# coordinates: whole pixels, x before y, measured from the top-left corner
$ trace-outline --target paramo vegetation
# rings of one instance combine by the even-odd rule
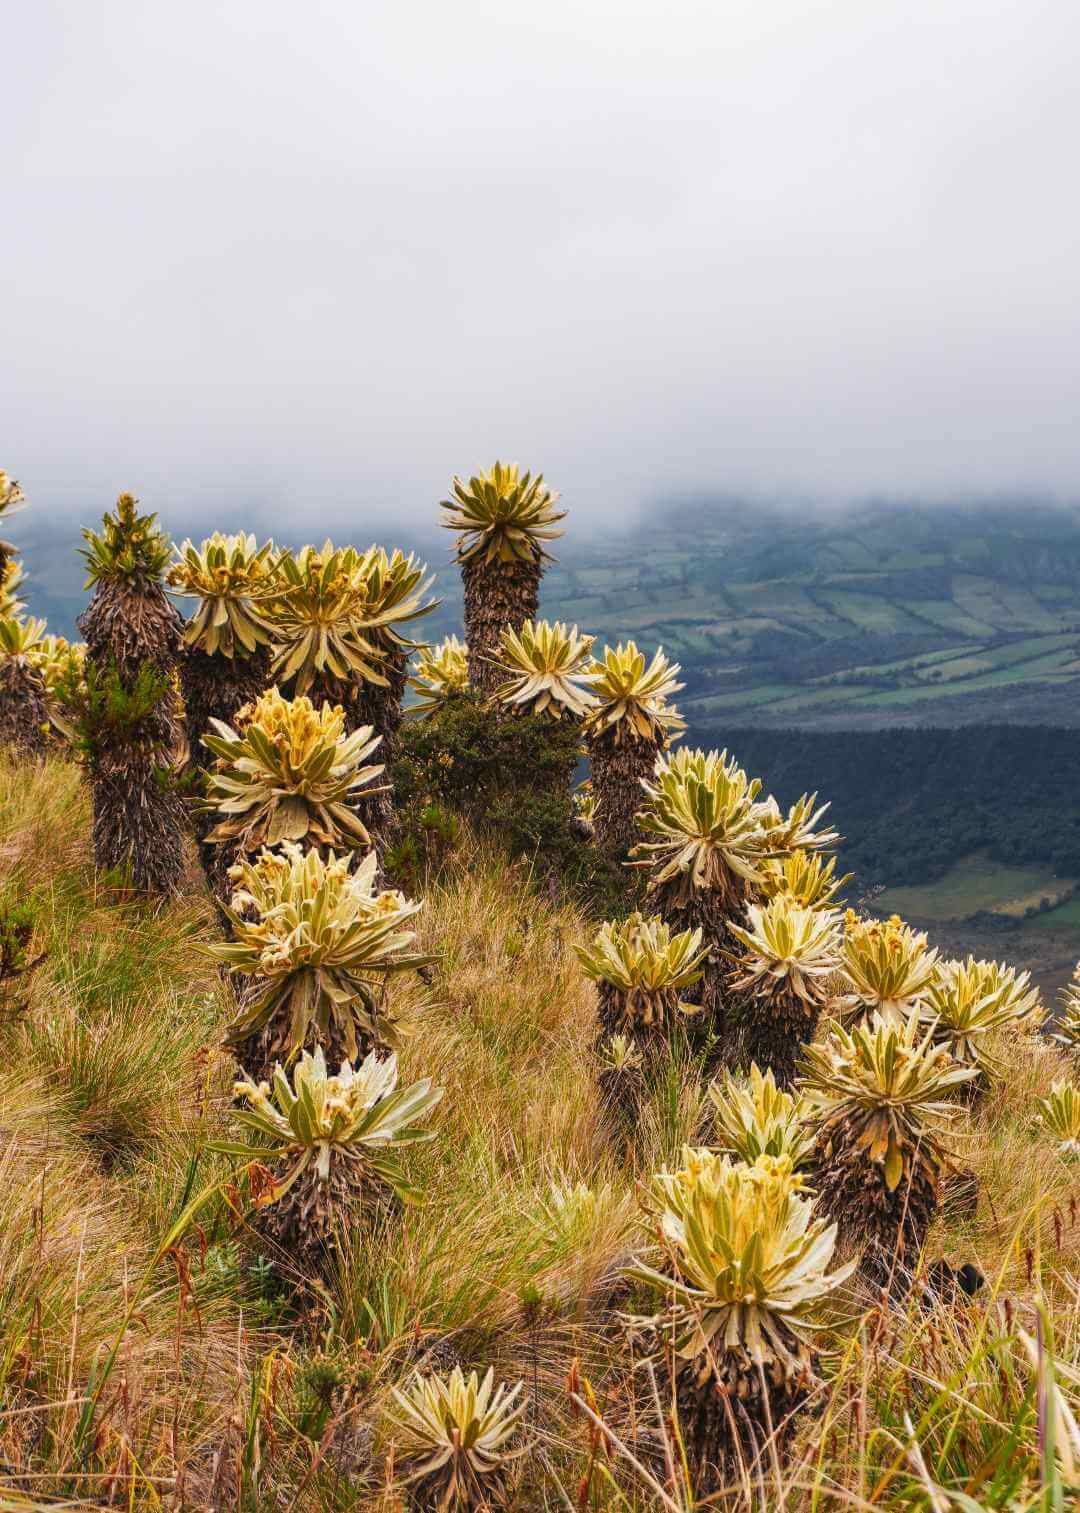
[[[442,511],[465,583],[465,640],[422,643],[433,578],[416,559],[380,545],[279,547],[244,533],[176,547],[129,494],[84,538],[90,598],[75,646],[25,616],[15,548],[0,542],[0,1038],[0,1507],[395,1509],[1066,1509],[1080,1496],[1080,974],[1055,1023],[1026,976],[999,962],[943,959],[919,930],[846,908],[827,803],[810,793],[783,807],[732,752],[682,745],[679,669],[658,647],[598,646],[587,630],[541,617],[540,581],[566,514],[540,475],[501,463],[451,487]],[[19,484],[0,473],[0,517],[24,504]]]

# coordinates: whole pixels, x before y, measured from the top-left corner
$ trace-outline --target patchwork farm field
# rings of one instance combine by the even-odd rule
[[[981,855],[959,860],[939,881],[919,886],[887,888],[876,901],[880,911],[937,920],[959,919],[984,911],[1016,918],[1022,918],[1029,909],[1037,911],[1044,900],[1048,900],[1050,911],[1071,901],[1076,883],[1057,877],[1046,867],[1011,867]]]
[[[682,664],[685,689],[681,701],[694,740],[714,733],[720,720],[827,728],[875,728],[918,723],[950,726],[977,723],[1080,725],[1080,512],[1066,507],[997,504],[971,508],[877,505],[838,514],[784,512],[732,499],[673,506],[669,503],[591,537],[573,523],[554,548],[558,560],[546,575],[543,611],[610,642],[632,637],[647,646],[659,643]],[[31,521],[25,549],[38,565],[27,594],[31,610],[70,633],[82,584],[73,554]],[[459,576],[447,566],[445,538],[428,534],[406,542],[432,565],[444,603],[424,627],[434,640],[461,624]],[[353,533],[359,540],[378,533],[380,522],[360,515]]]
[[[980,509],[877,508],[813,523],[759,512],[750,520],[738,505],[687,507],[671,529],[687,549],[654,557],[641,541],[629,541],[618,565],[578,564],[571,549],[549,579],[550,611],[611,639],[629,635],[661,642],[682,663],[688,686],[683,701],[688,716],[714,727],[716,717],[752,716],[754,723],[862,727],[910,723],[958,724],[1005,719],[1065,724],[1080,723],[1080,518],[1074,510],[991,507]]]

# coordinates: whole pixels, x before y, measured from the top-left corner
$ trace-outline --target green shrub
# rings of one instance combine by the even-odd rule
[[[479,695],[465,690],[424,719],[409,721],[403,729],[400,755],[393,769],[394,790],[401,812],[401,835],[386,863],[402,877],[421,864],[428,844],[442,845],[436,811],[463,814],[476,829],[499,834],[513,856],[533,861],[539,878],[560,880],[581,900],[610,916],[627,911],[634,880],[582,838],[574,822],[571,783],[582,754],[581,729],[572,721],[550,719],[547,715],[509,715],[488,710]]]

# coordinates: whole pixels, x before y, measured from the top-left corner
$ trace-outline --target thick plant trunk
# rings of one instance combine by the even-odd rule
[[[399,735],[403,714],[403,702],[408,676],[408,649],[394,647],[389,651],[379,669],[389,679],[386,686],[370,683],[362,684],[357,698],[356,709],[360,724],[370,724],[381,738],[380,759],[389,764],[399,756]]]
[[[718,1341],[711,1360],[702,1356],[680,1365],[676,1378],[676,1403],[697,1496],[712,1496],[740,1474],[740,1466],[750,1469],[751,1481],[756,1483],[755,1464],[767,1477],[772,1451],[766,1446],[770,1438],[782,1461],[799,1411],[808,1398],[808,1391],[786,1375],[777,1362],[764,1366],[763,1377],[747,1353],[740,1348],[725,1351]]]
[[[813,1040],[820,1012],[816,1006],[810,1006],[791,994],[782,991],[771,995],[747,996],[744,1001],[743,1034],[743,1054],[747,1062],[754,1061],[763,1072],[771,1067],[778,1087],[790,1089],[797,1079],[800,1058],[804,1046]]]
[[[163,778],[152,753],[133,753],[125,749],[116,757],[107,752],[96,753],[91,766],[94,853],[96,865],[102,869],[129,869],[133,886],[144,891],[171,894],[178,890],[182,866],[181,843],[183,813],[181,803],[166,774]]]
[[[490,659],[497,654],[500,634],[508,626],[517,630],[525,620],[535,619],[538,613],[541,566],[538,560],[531,563],[486,561],[479,554],[461,563],[464,588],[464,612],[470,684],[482,695],[489,696],[500,683],[500,674]]]
[[[203,736],[208,733],[211,718],[233,725],[237,712],[244,706],[255,701],[269,686],[270,653],[268,647],[259,647],[247,658],[210,655],[196,646],[185,650],[179,665],[185,709],[187,734],[193,766],[204,766],[210,755],[201,744]]]
[[[183,622],[158,582],[138,578],[128,582],[109,582],[100,584],[87,608],[79,619],[79,626],[87,645],[87,658],[104,674],[114,662],[125,687],[130,687],[142,666],[148,663],[162,673],[171,674],[179,657]]]
[[[314,1160],[281,1199],[257,1210],[251,1225],[266,1245],[277,1268],[288,1277],[302,1284],[317,1276],[325,1276],[332,1270],[334,1253],[340,1241],[347,1248],[350,1234],[360,1221],[369,1226],[380,1212],[397,1202],[391,1190],[372,1179],[362,1181],[356,1167],[336,1152],[332,1157],[327,1182],[318,1179]],[[289,1168],[287,1159],[273,1174],[280,1181]]]
[[[913,1271],[939,1203],[938,1183],[925,1166],[920,1164],[910,1184],[904,1179],[891,1193],[886,1186],[883,1166],[868,1161],[864,1151],[830,1153],[826,1142],[809,1177],[809,1185],[817,1194],[819,1209],[838,1224],[839,1241],[846,1247],[862,1249],[862,1272],[870,1281],[883,1282],[890,1275]]]
[[[0,746],[6,746],[25,756],[40,756],[45,750],[49,720],[44,687],[39,676],[29,666],[20,666],[14,658],[6,658],[0,665]]]
[[[93,802],[93,840],[96,865],[105,869],[128,868],[135,888],[167,894],[177,892],[182,866],[183,809],[166,766],[177,735],[170,685],[152,711],[124,738],[101,735],[89,763]],[[102,581],[78,623],[87,643],[87,663],[105,677],[115,668],[123,688],[130,690],[144,666],[171,679],[181,643],[182,620],[157,581],[139,576],[127,581]]]
[[[403,700],[407,682],[408,652],[402,648],[395,648],[388,653],[380,669],[389,679],[386,687],[370,683],[361,686],[356,705],[357,716],[360,724],[370,725],[382,740],[373,757],[386,765],[378,783],[388,785],[383,792],[357,796],[356,809],[369,832],[381,862],[385,848],[391,841],[397,822],[390,768],[400,753],[400,731],[403,714]]]
[[[635,818],[644,801],[641,780],[652,775],[661,746],[659,742],[643,740],[627,733],[619,743],[614,740],[613,728],[596,737],[590,737],[588,747],[594,794],[597,802],[595,821],[596,842],[602,849],[619,858],[625,857],[637,839]]]

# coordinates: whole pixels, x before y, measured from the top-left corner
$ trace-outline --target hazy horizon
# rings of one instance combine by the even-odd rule
[[[1073,79],[1080,15],[1061,0],[1030,5],[898,3],[652,4],[592,0],[519,7],[312,3],[301,13],[274,0],[194,1],[183,9],[47,0],[13,14],[4,148],[6,218],[0,458],[41,512],[90,524],[124,487],[171,521],[247,513],[260,532],[316,518],[321,532],[360,537],[390,519],[423,530],[453,476],[507,457],[545,473],[583,530],[687,491],[822,503],[873,497],[1080,496],[1080,208],[1069,188],[1080,107]]]

